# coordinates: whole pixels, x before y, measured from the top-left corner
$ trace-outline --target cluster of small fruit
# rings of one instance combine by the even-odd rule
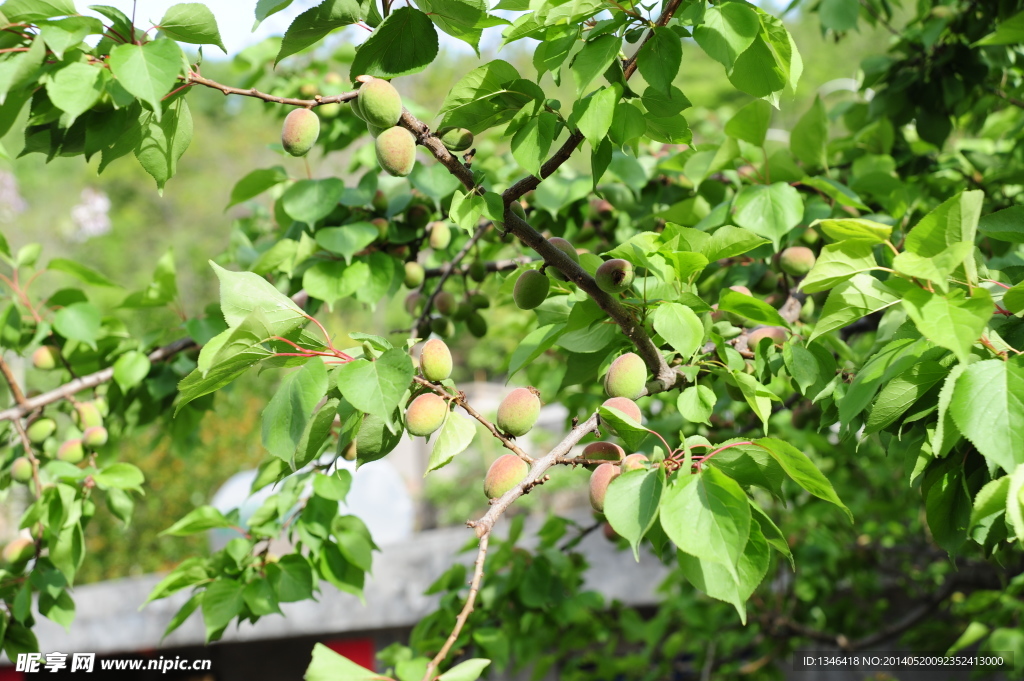
[[[87,451],[105,445],[108,440],[108,432],[104,425],[104,417],[108,414],[105,398],[99,397],[93,401],[74,401],[71,416],[72,423],[64,430],[63,439],[57,444],[58,438],[54,437],[59,429],[57,421],[47,416],[39,416],[26,425],[26,433],[30,442],[37,447],[42,454],[52,453],[54,459],[72,464],[78,464],[84,459]],[[54,346],[42,346],[33,353],[32,361],[35,368],[48,371],[60,367],[60,350]],[[11,478],[16,482],[27,483],[33,479],[33,467],[28,455],[15,458],[10,467]]]
[[[349,101],[353,113],[367,124],[368,131],[375,140],[376,157],[381,168],[392,176],[403,177],[408,176],[415,166],[416,154],[416,137],[408,130],[398,125],[404,110],[401,96],[395,87],[386,80],[361,75],[358,80],[361,84],[357,96]],[[295,109],[286,116],[282,130],[282,145],[289,154],[299,157],[307,154],[316,142],[320,131],[320,119],[311,109]],[[437,132],[437,136],[450,151],[464,151],[473,145],[473,134],[467,130],[459,128],[447,128]]]
[[[625,353],[612,361],[604,380],[604,388],[608,397],[601,406],[617,411],[639,425],[642,421],[642,413],[635,400],[643,394],[647,379],[647,369],[642,359],[634,353]],[[580,457],[588,462],[605,461],[593,470],[590,483],[590,498],[595,511],[603,511],[604,497],[609,484],[624,470],[646,467],[649,463],[648,457],[641,453],[626,455],[621,446],[611,442],[601,441],[587,444]],[[510,434],[525,434],[535,423],[539,414],[540,402],[533,388],[517,388],[505,398],[498,410],[498,428]],[[529,465],[513,453],[497,458],[490,467],[485,478],[484,491],[488,498],[497,499],[524,482],[529,472]],[[606,422],[605,429],[615,435],[614,428]]]
[[[490,298],[479,289],[473,290],[467,285],[460,302],[452,292],[443,289],[435,292],[432,309],[438,314],[423,320],[421,327],[415,330],[419,337],[425,338],[432,332],[443,338],[455,335],[455,322],[464,322],[469,333],[479,339],[487,334],[487,323],[480,311],[490,307]],[[412,290],[407,296],[404,304],[407,312],[414,317],[421,316],[428,299],[421,289],[426,275],[424,268],[417,261],[411,260],[405,263],[404,285]],[[428,243],[435,250],[441,250],[447,246],[451,238],[448,223],[436,220],[428,229]],[[488,274],[486,263],[476,259],[468,269],[468,279],[478,284],[483,282]]]

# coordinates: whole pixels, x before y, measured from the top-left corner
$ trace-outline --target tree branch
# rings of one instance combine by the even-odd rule
[[[523,256],[520,257],[496,261],[489,261],[484,263],[485,270],[488,272],[503,272],[516,269],[520,266],[530,264],[539,260]],[[460,276],[468,274],[470,269],[468,266],[454,267],[450,267],[447,263],[441,267],[429,268],[425,269],[424,274],[425,278],[435,278],[441,276],[450,270],[452,276]]]
[[[440,278],[433,291],[426,300],[422,312],[410,329],[410,334],[414,335],[428,317],[433,306],[434,300],[454,270],[488,229],[492,226],[492,222],[486,222],[478,227],[472,236],[458,253],[448,262],[439,268],[441,271]]]
[[[32,469],[32,476],[35,487],[35,494],[38,498],[42,493],[42,486],[39,474],[39,461],[33,450],[32,445],[20,416],[11,420],[22,443],[25,455],[29,459]],[[9,366],[0,353],[0,370],[17,404],[19,409],[26,407],[26,399]]]
[[[485,535],[480,538],[477,555],[474,565],[474,571],[466,602],[457,617],[455,626],[445,643],[429,664],[423,677],[423,681],[431,681],[438,667],[444,660],[457,639],[474,608],[475,599],[479,591],[482,582],[484,565],[488,546],[489,536]]]
[[[184,78],[186,84],[196,84],[221,91],[225,95],[238,95],[256,98],[267,102],[308,108],[312,108],[326,104],[346,102],[356,98],[358,91],[352,91],[330,96],[322,96],[318,95],[313,99],[285,98],[261,92],[254,88],[246,89],[229,86],[202,76],[198,73],[190,71]]]
[[[480,423],[509,450],[528,463],[532,463],[533,459],[512,440],[500,432],[495,426],[472,407],[467,401],[464,393],[460,392],[454,396],[443,388],[419,376],[414,376],[414,381],[446,399],[453,401],[472,417]]]

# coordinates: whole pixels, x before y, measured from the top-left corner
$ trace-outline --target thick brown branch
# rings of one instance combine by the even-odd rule
[[[411,132],[416,137],[417,143],[427,148],[433,157],[448,169],[463,185],[467,190],[476,191],[476,184],[471,170],[446,148],[437,137],[432,134],[428,126],[408,112],[404,111],[400,120],[399,124]]]
[[[428,319],[436,297],[443,287],[447,280],[476,243],[492,225],[489,221],[478,227],[472,236],[455,256],[441,267],[442,272],[434,290],[427,298],[420,316],[411,327],[410,334],[415,335],[423,323]]]
[[[430,681],[434,678],[434,674],[446,657],[457,639],[474,608],[474,603],[482,582],[484,565],[488,546],[489,536],[485,535],[480,538],[477,555],[474,565],[474,571],[466,601],[456,620],[456,624],[444,645],[428,665],[422,681]]]
[[[669,390],[681,383],[683,376],[669,366],[641,323],[617,299],[599,288],[593,277],[524,221],[510,211],[505,212],[505,226],[528,246],[540,254],[549,265],[559,270],[584,291],[620,326],[625,334],[635,345],[638,353],[643,359],[653,377],[647,388],[648,394]]]
[[[428,388],[440,396],[453,401],[472,417],[480,423],[509,450],[528,463],[532,463],[533,459],[511,439],[500,432],[493,423],[488,420],[471,406],[466,399],[464,393],[453,396],[443,388],[434,384],[419,376],[415,376],[414,381],[423,386]]]

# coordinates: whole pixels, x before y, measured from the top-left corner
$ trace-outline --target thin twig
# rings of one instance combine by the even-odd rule
[[[441,267],[442,272],[434,290],[427,298],[420,315],[410,329],[410,334],[415,335],[420,326],[428,319],[436,297],[443,288],[445,283],[459,264],[488,229],[493,225],[490,221],[478,226],[472,236],[455,256]]]
[[[489,534],[480,537],[477,555],[474,566],[474,571],[466,601],[456,620],[456,624],[445,643],[429,664],[423,677],[423,681],[431,681],[440,664],[444,661],[459,635],[474,607],[475,600],[482,582],[484,565],[488,548]]]
[[[429,389],[438,395],[454,402],[468,414],[480,423],[509,450],[528,463],[532,463],[533,459],[511,439],[500,432],[495,425],[474,409],[467,401],[464,393],[460,392],[454,396],[443,388],[419,376],[414,376],[415,382]]]
[[[34,452],[29,437],[20,417],[11,420],[22,443],[25,455],[31,463],[34,486],[34,492],[37,497],[42,494],[42,487],[39,472],[39,461]],[[0,371],[10,390],[19,408],[26,408],[26,399],[9,366],[0,354]]]
[[[229,86],[205,77],[196,72],[190,72],[183,79],[186,84],[196,84],[221,91],[224,95],[236,95],[252,97],[266,102],[310,108],[331,103],[340,103],[355,99],[358,93],[354,91],[328,96],[317,96],[313,99],[286,98],[265,93],[254,88],[246,89]]]
[[[518,267],[541,261],[541,259],[530,258],[526,256],[496,261],[488,261],[483,264],[486,272],[503,272],[517,269]],[[424,279],[435,278],[441,276],[450,271],[452,276],[460,276],[468,274],[470,270],[469,266],[450,267],[446,264],[439,267],[424,269]]]

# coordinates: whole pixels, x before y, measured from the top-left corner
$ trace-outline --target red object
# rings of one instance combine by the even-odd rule
[[[2,666],[0,669],[0,681],[24,681],[24,673],[15,670],[15,668],[10,666]]]
[[[324,645],[330,649],[357,664],[371,670],[376,670],[375,659],[375,648],[372,638],[358,638],[356,639],[337,639],[325,641]],[[10,681],[21,681],[21,676],[11,677]],[[0,681],[8,681],[8,679],[0,675]]]

